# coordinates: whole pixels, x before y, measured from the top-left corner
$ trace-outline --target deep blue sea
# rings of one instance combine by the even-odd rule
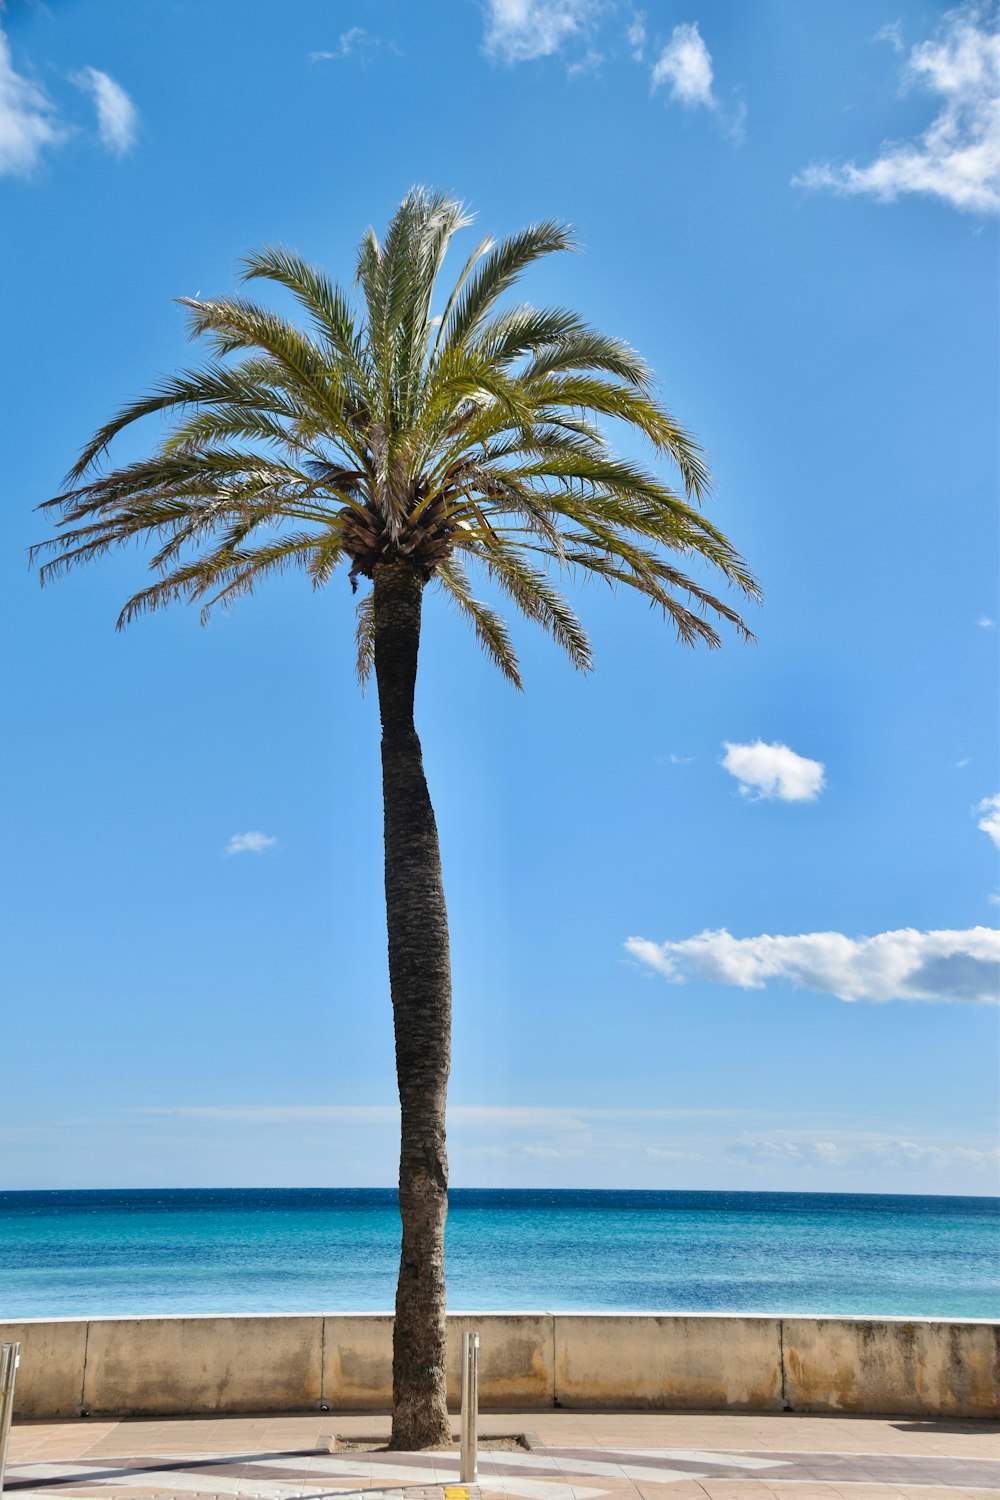
[[[452,1190],[447,1235],[448,1304],[454,1309],[718,1311],[1000,1317],[1000,1198],[704,1192]],[[163,1313],[390,1310],[393,1301],[399,1242],[396,1198],[393,1190],[237,1189],[0,1192],[0,1318]]]

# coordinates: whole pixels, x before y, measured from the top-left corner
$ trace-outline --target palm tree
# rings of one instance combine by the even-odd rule
[[[245,297],[181,301],[212,355],[201,367],[167,379],[100,428],[71,472],[68,491],[44,503],[58,512],[58,531],[41,546],[43,580],[134,540],[150,544],[153,581],[125,602],[117,626],[176,601],[229,605],[271,574],[296,566],[320,589],[346,560],[351,584],[371,580],[357,608],[357,665],[363,685],[374,666],[381,722],[388,952],[401,1115],[399,1190],[402,1242],[394,1328],[392,1446],[416,1449],[450,1441],[445,1396],[446,1089],[450,1062],[451,989],[448,930],[437,833],[413,713],[423,594],[432,581],[464,612],[487,654],[514,686],[522,686],[516,656],[502,616],[473,593],[469,565],[551,635],[580,670],[592,666],[588,638],[549,576],[548,566],[630,586],[664,612],[685,644],[720,645],[713,617],[750,636],[737,612],[676,566],[677,553],[702,559],[744,594],[756,599],[758,587],[740,555],[697,509],[709,488],[700,448],[655,398],[649,367],[626,343],[594,331],[570,310],[499,304],[529,264],[573,244],[565,225],[544,221],[502,241],[479,240],[439,312],[434,308],[439,272],[453,236],[472,221],[460,202],[414,188],[397,209],[382,244],[369,229],[357,252],[358,314],[347,291],[293,253],[268,247],[244,260],[242,281],[269,280],[291,293],[309,321],[305,329]],[[154,413],[168,413],[171,425],[145,458],[111,469],[101,461],[118,432]],[[613,421],[643,438],[679,472],[681,494],[640,464],[616,455],[604,426]]]

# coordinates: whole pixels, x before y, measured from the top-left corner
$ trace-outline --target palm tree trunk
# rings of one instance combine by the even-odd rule
[[[411,563],[393,560],[374,568],[374,647],[382,736],[386,895],[389,963],[401,1121],[399,1188],[402,1245],[394,1324],[392,1448],[417,1449],[450,1443],[445,1381],[446,1326],[445,1317],[444,1230],[447,1210],[446,1093],[450,1065],[451,989],[448,929],[437,830],[424,773],[420,743],[414,726],[413,707],[424,580]]]

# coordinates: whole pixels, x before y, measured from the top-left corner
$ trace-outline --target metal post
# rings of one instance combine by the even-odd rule
[[[3,1490],[5,1468],[12,1413],[15,1380],[19,1365],[20,1351],[20,1342],[1,1344],[0,1349],[0,1495]]]
[[[478,1480],[478,1365],[480,1338],[479,1332],[467,1333],[463,1334],[462,1349],[462,1392],[461,1427],[460,1484],[475,1484]]]

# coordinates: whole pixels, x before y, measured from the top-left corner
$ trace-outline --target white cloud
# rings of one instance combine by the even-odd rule
[[[603,54],[592,48],[588,48],[583,57],[568,65],[566,70],[568,78],[573,79],[598,73],[604,60]]]
[[[54,108],[41,89],[30,80],[15,71],[7,38],[0,28],[0,175],[28,175],[36,167],[44,149],[61,144],[67,133],[57,124]]]
[[[511,64],[555,54],[569,41],[584,32],[594,10],[594,0],[487,0],[486,51]]]
[[[645,44],[647,36],[644,12],[635,12],[633,18],[626,31],[626,36],[634,61],[639,62],[643,60]]]
[[[994,6],[970,4],[947,13],[935,37],[913,48],[904,67],[903,80],[906,87],[922,87],[939,101],[939,112],[917,140],[884,142],[878,157],[870,165],[814,163],[793,179],[793,183],[811,188],[828,188],[845,195],[866,194],[888,203],[905,194],[923,194],[940,199],[961,210],[983,213],[1000,213],[1000,39]]]
[[[723,767],[739,781],[741,793],[761,799],[777,799],[787,801],[813,800],[825,786],[824,764],[799,755],[781,742],[767,743],[759,740],[749,744],[725,742],[726,754],[722,761]]]
[[[712,91],[713,75],[711,56],[696,23],[683,23],[675,26],[669,42],[664,48],[652,71],[652,86],[654,90],[669,81],[671,98],[689,107],[704,106],[712,109],[716,108],[716,101]]]
[[[114,154],[121,157],[135,145],[138,125],[138,112],[128,93],[109,75],[92,67],[87,67],[74,76],[73,82],[92,94],[97,111],[99,136],[103,145]]]
[[[980,628],[987,630],[992,630],[996,628],[996,620],[988,615],[984,614],[979,617],[977,622]]]
[[[241,834],[234,834],[230,839],[224,852],[228,855],[233,855],[245,852],[260,853],[277,843],[277,837],[268,836],[260,832],[248,832]]]
[[[649,37],[645,12],[614,0],[482,0],[485,17],[485,51],[511,65],[570,51],[576,54],[566,69],[570,80],[598,72],[606,57],[621,55],[621,31],[612,37],[603,22],[613,16],[619,28],[624,24],[624,40],[633,61],[641,64],[645,60]],[[651,66],[651,92],[669,84],[669,98],[688,107],[702,106],[711,111],[723,132],[737,143],[742,140],[747,107],[739,98],[727,105],[714,94],[712,60],[697,23],[683,23],[674,27],[669,40]],[[597,33],[604,50],[593,44]]]
[[[708,931],[686,940],[660,943],[638,937],[628,939],[624,947],[635,958],[676,984],[691,976],[744,989],[760,989],[773,980],[847,1001],[959,1001],[1000,1004],[1000,931],[977,927],[963,931],[921,931],[905,929],[854,939],[837,932],[810,933],[796,936],[767,935],[738,939],[725,930]]]
[[[354,26],[340,36],[339,43],[341,55],[347,56],[369,41],[368,34],[364,27]]]
[[[340,35],[336,49],[309,52],[309,60],[313,62],[344,59],[353,56],[366,56],[379,46],[379,39],[370,35],[364,27],[354,26]]]
[[[1000,848],[1000,794],[982,800],[975,809],[976,813],[983,814],[978,823],[978,827]]]
[[[905,51],[902,36],[902,24],[900,19],[881,27],[875,35],[874,40],[887,42],[898,55]]]

